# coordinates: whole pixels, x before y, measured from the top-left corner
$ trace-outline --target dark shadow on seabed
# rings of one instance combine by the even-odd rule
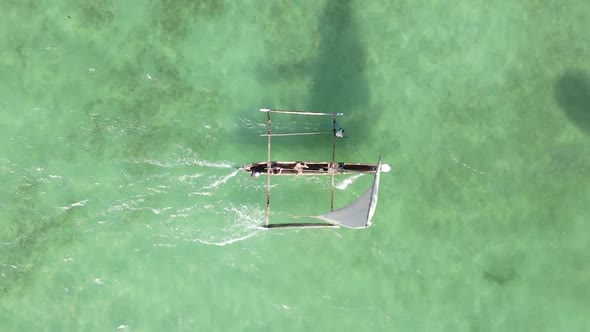
[[[571,122],[586,134],[590,135],[590,77],[581,71],[570,70],[563,73],[556,83],[554,96],[560,107]]]
[[[319,19],[319,34],[320,42],[316,60],[312,67],[312,73],[309,104],[309,109],[316,111],[329,112],[341,112],[345,114],[344,123],[354,124],[354,133],[349,129],[353,136],[360,137],[368,131],[369,122],[367,108],[369,97],[368,81],[365,74],[366,56],[366,49],[361,40],[352,10],[350,0],[328,0],[322,14]]]
[[[317,36],[318,46],[312,58],[287,60],[270,66],[266,63],[258,66],[259,74],[262,80],[270,82],[300,80],[308,81],[308,100],[292,101],[284,100],[293,108],[321,112],[341,112],[346,115],[338,120],[355,144],[367,139],[371,124],[378,120],[370,116],[367,108],[369,101],[369,92],[368,81],[365,74],[366,60],[366,50],[360,35],[350,0],[327,0],[318,18]],[[316,150],[329,159],[330,153],[320,152],[325,149],[331,150],[331,136],[302,136],[294,140],[289,140],[289,147],[302,149],[296,153],[309,154]],[[282,108],[284,105],[264,105],[268,107]],[[289,121],[288,118],[277,117],[277,121]],[[325,119],[326,129],[332,119]],[[290,47],[288,42],[283,47]]]
[[[350,148],[349,143],[356,145],[370,138],[371,123],[378,121],[375,114],[370,114],[368,107],[369,103],[369,87],[366,75],[366,47],[363,42],[350,0],[327,0],[323,12],[320,16],[318,24],[319,40],[319,48],[312,66],[311,87],[310,85],[308,108],[314,111],[329,112],[341,112],[345,115],[338,120],[347,132],[348,139],[344,142],[339,142],[336,155],[337,160],[345,159],[353,161],[364,161],[358,151]],[[367,162],[372,162],[377,157],[367,155]],[[327,142],[327,146],[332,146]]]

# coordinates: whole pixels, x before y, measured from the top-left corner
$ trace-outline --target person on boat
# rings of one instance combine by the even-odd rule
[[[300,162],[296,162],[294,168],[297,172],[296,176],[302,174],[304,168],[310,168],[304,163]]]
[[[261,173],[259,171],[253,170],[252,169],[251,176],[254,177],[260,177]]]
[[[279,175],[281,174],[283,169],[280,167],[275,167],[272,169],[272,173],[275,175]]]
[[[336,131],[335,135],[337,136],[335,137],[343,138],[345,134],[345,130],[341,128],[337,131]]]

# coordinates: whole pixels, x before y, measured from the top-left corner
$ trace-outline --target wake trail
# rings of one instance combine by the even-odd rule
[[[129,162],[136,163],[142,163],[164,168],[171,168],[185,166],[196,166],[212,168],[216,168],[223,169],[232,168],[232,165],[226,162],[222,161],[211,161],[203,160],[192,158],[179,158],[175,161],[171,162],[166,162],[150,159],[146,159],[132,160]]]
[[[239,170],[234,170],[233,172],[226,176],[222,178],[207,186],[203,187],[203,189],[211,189],[216,188],[224,184],[230,179],[237,175],[237,173],[241,170],[237,169]]]
[[[485,174],[487,173],[482,170],[476,168],[464,162],[460,159],[456,157],[454,153],[450,150],[448,150],[449,152],[449,154],[452,160],[458,164],[459,164],[472,172],[476,174],[483,175],[487,175]]]
[[[255,206],[244,204],[235,204],[229,201],[221,202],[224,206],[211,206],[204,211],[193,211],[194,215],[202,215],[208,212],[217,215],[222,215],[225,222],[220,223],[218,218],[216,222],[201,227],[189,229],[187,233],[183,233],[179,234],[183,240],[191,242],[198,242],[205,245],[224,246],[233,244],[237,242],[243,241],[263,232],[264,230],[259,227],[264,217],[264,211]]]
[[[233,243],[245,240],[257,234],[257,232],[253,232],[243,236],[216,241],[210,241],[202,239],[195,239],[195,241],[197,241],[203,244],[207,245],[224,246],[233,244]]]
[[[246,204],[239,204],[225,198],[228,194],[224,188],[228,186],[234,189],[232,197],[236,197],[235,193],[244,190],[253,190],[250,183],[245,185],[239,180],[235,184],[230,180],[235,177],[242,171],[226,161],[202,160],[189,149],[183,149],[182,155],[155,157],[147,157],[124,161],[124,162],[158,167],[149,171],[147,178],[145,173],[133,174],[126,178],[128,191],[118,200],[114,202],[98,217],[102,220],[116,220],[128,215],[134,217],[136,211],[143,210],[152,212],[144,216],[150,219],[149,229],[155,240],[154,246],[175,246],[182,241],[195,242],[202,245],[210,245],[219,247],[231,245],[249,239],[262,232],[259,226],[263,221],[265,212],[256,205]],[[222,191],[220,200],[210,197],[194,199],[194,195],[207,196],[214,196]],[[175,195],[167,194],[175,190]],[[78,202],[76,206],[86,202]]]
[[[361,173],[359,173],[344,180],[336,185],[335,186],[336,189],[343,190],[347,188],[347,187],[358,180],[363,174]]]
[[[238,169],[233,171],[229,174],[218,179],[212,183],[204,186],[199,189],[197,191],[189,193],[189,196],[197,195],[206,196],[211,196],[219,187],[223,185],[229,180],[237,175],[240,170]]]

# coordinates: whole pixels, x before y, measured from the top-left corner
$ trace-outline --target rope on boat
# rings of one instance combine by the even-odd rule
[[[367,162],[362,154],[356,147],[352,142],[353,141],[349,139],[347,142],[354,148],[361,157],[366,164]]]
[[[367,163],[366,159],[364,157],[352,142],[352,141],[349,136],[344,138],[348,138],[347,143],[351,143],[350,144],[356,151],[361,157],[364,162]],[[335,128],[338,128],[338,130],[342,129],[342,127],[335,119],[335,117],[334,116],[332,125],[335,131]],[[328,124],[320,124],[320,127],[324,127],[330,125]]]

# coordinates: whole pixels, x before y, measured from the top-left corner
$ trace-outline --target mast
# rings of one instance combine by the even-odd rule
[[[267,191],[266,193],[267,197],[266,216],[265,225],[267,226],[269,225],[270,211],[270,187],[271,165],[271,155],[270,157],[271,151],[271,123],[270,112],[267,112],[267,127],[268,131],[267,162]]]
[[[335,155],[336,135],[336,113],[334,113],[333,118],[333,134],[332,155],[332,166],[334,165],[335,161]],[[330,210],[333,211],[334,203],[334,181],[335,171],[333,170],[331,178],[331,193]]]

